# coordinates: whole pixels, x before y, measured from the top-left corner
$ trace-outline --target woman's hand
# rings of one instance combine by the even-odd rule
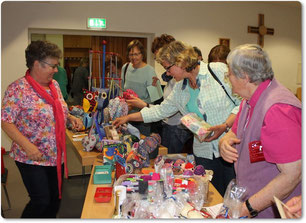
[[[39,150],[33,143],[29,148],[23,148],[26,153],[28,158],[31,160],[36,161],[40,161],[44,160],[43,155]]]
[[[68,117],[72,125],[72,129],[79,130],[77,131],[82,130],[83,126],[83,124],[82,120],[72,115],[68,115]]]
[[[147,106],[147,103],[142,100],[141,99],[137,97],[131,96],[132,99],[130,99],[126,100],[127,103],[129,107],[136,107],[141,109]]]
[[[219,148],[220,154],[224,160],[230,163],[236,162],[238,158],[238,154],[237,149],[233,147],[234,144],[238,144],[241,142],[231,130],[228,133],[220,139],[219,144]]]
[[[285,207],[284,209],[285,213],[288,218],[297,218],[301,217],[302,213],[302,195],[291,198],[288,202],[287,200],[286,206],[287,204],[288,209]]]
[[[216,139],[218,139],[220,135],[222,135],[225,131],[227,127],[226,124],[223,124],[219,125],[213,126],[206,130],[211,131],[213,132],[212,136],[208,137],[207,137],[203,140],[206,142],[210,142]]]
[[[115,126],[115,128],[118,128],[119,126],[124,124],[128,122],[129,120],[129,119],[128,115],[124,116],[123,116],[115,119],[112,123],[113,126]]]
[[[157,86],[157,81],[160,79],[156,76],[153,76],[152,78],[153,82],[152,80],[152,86],[156,86],[155,87]]]

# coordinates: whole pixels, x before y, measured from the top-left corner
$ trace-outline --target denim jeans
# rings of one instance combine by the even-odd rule
[[[56,166],[46,166],[32,165],[19,162],[15,161],[16,164],[19,170],[28,193],[30,200],[24,209],[21,218],[55,218],[60,206],[60,203],[58,187],[57,172]],[[62,177],[63,175],[63,165],[62,167]]]

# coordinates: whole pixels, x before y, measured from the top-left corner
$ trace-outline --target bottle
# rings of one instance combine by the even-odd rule
[[[118,189],[115,193],[116,199],[115,210],[115,214],[114,212],[113,218],[121,218],[120,208],[119,203],[120,195],[121,191],[119,190]]]

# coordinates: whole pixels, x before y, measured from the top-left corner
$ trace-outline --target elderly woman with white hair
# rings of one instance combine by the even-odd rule
[[[242,207],[241,216],[264,218],[273,218],[278,216],[274,202],[273,195],[284,201],[301,194],[301,102],[286,88],[275,79],[270,60],[267,54],[260,46],[253,44],[247,44],[236,47],[228,56],[227,61],[229,68],[228,76],[232,85],[233,91],[245,99],[241,102],[240,109],[231,130],[219,141],[220,153],[224,160],[230,163],[234,163],[236,174],[236,178],[238,185],[246,188],[246,200]]]

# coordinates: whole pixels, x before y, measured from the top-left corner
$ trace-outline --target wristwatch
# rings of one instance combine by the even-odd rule
[[[258,215],[258,211],[254,209],[253,209],[248,200],[248,198],[245,202],[247,208],[251,216],[251,218],[253,218],[257,216]]]
[[[225,122],[224,123],[226,126],[225,133],[227,133],[230,129],[229,125]]]

